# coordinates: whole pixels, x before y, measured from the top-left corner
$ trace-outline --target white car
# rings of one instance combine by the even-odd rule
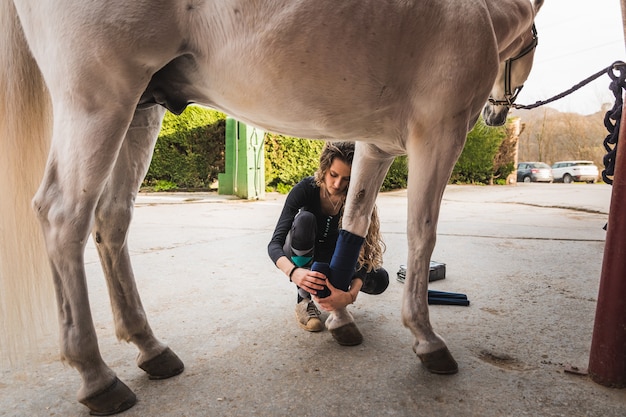
[[[564,161],[558,162],[552,165],[552,170],[554,181],[557,182],[571,183],[577,181],[582,182],[595,183],[599,176],[599,171],[596,165],[591,161],[582,161]]]

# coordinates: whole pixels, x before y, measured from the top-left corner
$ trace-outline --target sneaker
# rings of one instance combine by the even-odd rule
[[[295,311],[297,320],[300,327],[307,331],[312,332],[317,332],[322,331],[324,327],[322,322],[320,318],[321,313],[317,308],[312,300],[308,299],[304,299],[296,305]]]

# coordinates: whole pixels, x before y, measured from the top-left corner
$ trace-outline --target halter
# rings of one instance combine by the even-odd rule
[[[494,105],[505,105],[511,107],[522,89],[523,85],[516,87],[514,92],[511,89],[511,75],[513,62],[527,55],[537,47],[538,43],[538,37],[536,28],[533,22],[532,29],[532,33],[533,37],[530,44],[526,47],[517,55],[505,61],[504,83],[505,89],[504,99],[497,100],[490,97],[488,102]]]

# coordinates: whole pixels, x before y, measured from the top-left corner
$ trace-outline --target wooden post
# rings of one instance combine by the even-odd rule
[[[623,108],[618,143],[606,240],[591,348],[588,372],[592,380],[602,385],[618,388],[626,388],[626,112]],[[624,34],[626,39],[626,0],[621,0]]]

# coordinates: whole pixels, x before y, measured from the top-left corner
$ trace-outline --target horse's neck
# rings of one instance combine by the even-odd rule
[[[511,0],[504,2],[500,0],[486,0],[485,2],[490,13],[500,55],[501,62],[511,57],[511,52],[522,45],[518,45],[520,40],[519,36],[525,31],[530,31],[534,18],[534,11],[533,6],[530,0]]]

